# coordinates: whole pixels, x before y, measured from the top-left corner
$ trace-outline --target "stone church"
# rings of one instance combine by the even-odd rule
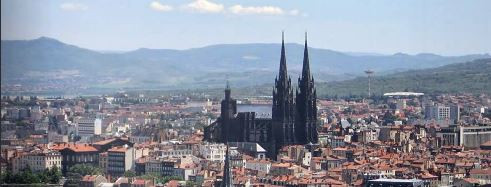
[[[209,126],[205,127],[205,141],[225,143],[232,142],[252,142],[257,143],[267,150],[267,156],[272,159],[276,159],[278,151],[282,147],[288,145],[297,145],[302,144],[317,143],[318,139],[318,134],[316,126],[317,122],[316,91],[314,84],[314,79],[311,74],[310,69],[307,42],[307,36],[305,42],[302,73],[298,80],[298,88],[293,89],[291,83],[291,78],[288,76],[285,51],[284,38],[282,35],[282,41],[279,74],[275,80],[275,86],[273,90],[273,99],[271,115],[261,115],[254,112],[238,112],[237,107],[237,102],[231,96],[231,90],[227,83],[225,91],[225,97],[221,102],[221,114],[217,120]]]

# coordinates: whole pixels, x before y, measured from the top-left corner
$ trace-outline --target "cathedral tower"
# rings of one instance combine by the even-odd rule
[[[282,43],[279,74],[275,81],[275,86],[273,90],[272,122],[272,127],[274,135],[275,146],[277,150],[284,145],[289,145],[295,143],[295,130],[294,126],[295,118],[295,107],[293,95],[293,90],[291,86],[291,80],[288,76],[287,71],[285,50],[284,41],[284,35],[282,32]]]
[[[305,33],[305,43],[303,63],[303,67],[301,76],[298,80],[298,87],[296,94],[296,130],[296,137],[299,143],[304,144],[311,143],[317,143],[318,139],[317,128],[316,130],[317,120],[316,91],[314,84],[314,80],[310,72],[310,68],[308,52],[307,37],[307,33]]]
[[[222,99],[221,106],[221,116],[220,114],[221,122],[221,128],[222,132],[220,137],[222,141],[220,142],[225,142],[232,141],[230,136],[229,138],[228,135],[230,135],[234,129],[232,126],[232,120],[237,112],[237,104],[236,100],[232,99],[231,96],[231,90],[228,81],[225,90],[225,97],[223,101]]]

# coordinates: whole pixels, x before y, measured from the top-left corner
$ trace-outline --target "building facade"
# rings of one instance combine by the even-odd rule
[[[437,105],[431,106],[433,105],[429,105],[425,106],[425,119],[430,120],[447,120],[456,121],[460,120],[460,107],[457,105],[448,106],[442,105]]]
[[[122,176],[125,172],[133,169],[134,155],[134,150],[133,148],[126,145],[123,146],[115,147],[108,150],[107,155],[107,173],[113,177],[118,176]]]
[[[62,158],[60,153],[57,151],[43,151],[38,150],[23,154],[22,154],[12,159],[12,170],[14,174],[28,168],[30,168],[32,172],[41,172],[47,169],[51,169],[52,167],[56,167],[60,168],[62,163],[61,162]]]
[[[491,141],[491,126],[485,125],[487,126],[451,126],[446,128],[442,128],[440,132],[435,133],[440,140],[440,145],[445,146],[461,146],[469,148],[478,148],[482,144],[486,142]]]
[[[95,135],[100,135],[102,131],[101,124],[102,123],[101,119],[91,118],[80,118],[77,123],[77,130],[78,134],[81,138],[82,141],[87,141],[92,137]]]
[[[57,150],[61,153],[62,159],[61,164],[62,168],[62,172],[65,176],[71,167],[77,164],[90,164],[97,167],[99,160],[99,150],[92,146],[87,144],[60,143],[52,147],[53,150]]]

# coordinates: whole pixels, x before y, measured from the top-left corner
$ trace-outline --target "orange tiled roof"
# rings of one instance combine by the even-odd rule
[[[487,175],[491,175],[491,169],[473,169],[468,173],[473,174]]]
[[[123,146],[117,146],[119,147],[114,147],[108,150],[108,152],[126,152],[128,148]]]
[[[132,184],[137,185],[145,185],[145,180],[143,179],[135,179],[132,183]]]
[[[474,178],[465,178],[461,179],[464,180],[472,184],[479,184],[479,180]]]
[[[96,180],[96,178],[100,175],[85,175],[82,179],[82,181],[88,182],[92,182]]]
[[[488,141],[482,144],[480,145],[483,146],[491,146],[491,141]]]
[[[98,151],[96,148],[88,144],[83,144],[65,143],[59,143],[61,144],[56,144],[51,147],[50,149],[56,150],[60,151],[64,149],[69,149],[75,152],[94,152]]]

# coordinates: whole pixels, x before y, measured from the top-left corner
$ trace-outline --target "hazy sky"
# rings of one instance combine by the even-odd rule
[[[325,0],[246,0],[240,1],[230,0],[94,0],[81,1],[1,0],[1,39],[31,39],[43,36],[52,37],[68,43],[91,49],[104,50],[133,50],[141,47],[183,49],[223,43],[279,43],[281,38],[281,30],[285,30],[286,42],[303,43],[304,30],[309,32],[309,44],[314,47],[324,48],[342,51],[383,53],[388,54],[401,52],[413,54],[423,52],[428,52],[446,55],[457,55],[473,53],[491,53],[491,1],[487,0],[476,1],[432,0],[360,0],[356,1],[346,0],[333,1]]]

